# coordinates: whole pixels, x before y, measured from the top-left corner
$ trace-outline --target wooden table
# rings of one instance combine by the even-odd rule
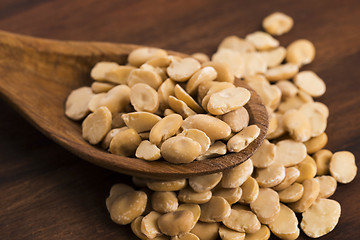
[[[315,44],[317,50],[315,62],[303,69],[312,69],[324,79],[328,88],[326,94],[318,100],[327,104],[331,110],[327,132],[329,139],[327,148],[333,151],[348,150],[354,153],[360,167],[360,66],[360,2],[356,0],[332,1],[288,1],[284,0],[266,1],[217,1],[213,0],[171,1],[81,0],[66,1],[62,0],[47,1],[43,0],[0,0],[0,29],[13,32],[41,37],[66,40],[107,41],[148,45],[189,53],[197,52],[214,53],[218,44],[224,37],[234,34],[243,37],[248,33],[260,30],[262,18],[275,11],[283,11],[295,19],[295,27],[291,32],[278,38],[284,47],[297,38],[307,38]],[[110,221],[104,202],[111,184],[129,181],[128,177],[94,166],[76,157],[46,138],[27,122],[4,101],[0,101],[0,240],[29,239],[136,239],[131,233],[128,226],[118,226]],[[358,176],[351,184],[339,186],[333,198],[342,203],[342,213],[339,224],[334,231],[321,239],[360,239],[360,180]],[[299,239],[308,239],[303,233]]]

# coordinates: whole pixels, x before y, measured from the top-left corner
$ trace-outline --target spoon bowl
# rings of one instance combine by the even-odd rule
[[[85,85],[90,85],[92,81],[89,75],[91,69],[98,61],[114,61],[125,65],[129,53],[133,50],[143,46],[128,44],[120,44],[97,42],[82,42],[47,40],[0,31],[0,94],[29,121],[44,134],[62,146],[80,157],[96,165],[125,174],[141,177],[164,179],[175,179],[218,172],[237,165],[249,158],[261,144],[265,137],[268,125],[268,119],[267,112],[256,92],[247,86],[244,82],[237,79],[234,84],[251,90],[251,98],[246,107],[250,116],[250,124],[256,124],[261,130],[259,137],[240,153],[230,153],[220,157],[200,161],[196,161],[186,164],[176,165],[163,161],[148,162],[140,159],[124,157],[112,154],[91,145],[82,138],[80,122],[75,122],[67,118],[64,113],[64,106],[66,98],[72,90]],[[170,55],[187,56],[184,54],[168,51]]]

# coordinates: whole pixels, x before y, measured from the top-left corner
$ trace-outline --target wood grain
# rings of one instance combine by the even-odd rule
[[[352,151],[355,155],[359,167],[360,137],[360,89],[359,85],[360,67],[360,6],[357,0],[288,1],[284,0],[264,1],[217,1],[213,0],[173,1],[158,0],[152,1],[121,1],[110,0],[106,1],[86,0],[63,1],[57,0],[47,1],[3,0],[0,4],[0,29],[13,32],[47,38],[66,40],[97,41],[106,41],[156,46],[190,54],[199,51],[212,54],[221,40],[226,36],[234,34],[242,37],[249,33],[260,29],[262,18],[275,11],[282,11],[293,17],[295,21],[294,29],[289,33],[278,38],[284,46],[299,38],[305,38],[314,42],[317,52],[314,62],[303,69],[312,69],[324,79],[327,85],[327,93],[318,100],[327,104],[330,109],[329,123],[326,131],[329,137],[327,148],[333,151],[344,150]],[[40,133],[3,101],[0,101],[0,239],[136,239],[131,233],[128,227],[119,226],[111,222],[105,208],[104,200],[111,185],[118,182],[130,181],[128,177],[88,164],[63,149]],[[342,214],[338,226],[329,234],[319,239],[343,240],[360,238],[360,180],[357,176],[352,183],[340,186],[332,198],[338,200],[342,206]],[[299,239],[309,239],[302,233]]]

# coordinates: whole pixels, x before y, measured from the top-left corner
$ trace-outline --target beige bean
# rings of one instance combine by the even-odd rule
[[[203,131],[196,129],[186,129],[179,134],[177,135],[182,136],[184,136],[190,138],[195,141],[199,143],[201,147],[201,154],[205,153],[209,148],[211,143],[210,139]]]
[[[285,177],[285,168],[281,163],[275,162],[274,163],[265,168],[257,168],[255,172],[255,178],[258,183],[260,187],[273,187],[277,185],[283,181]]]
[[[218,71],[215,70],[214,67],[209,66],[205,66],[193,74],[193,75],[186,84],[185,90],[191,95],[194,95],[196,92],[198,88],[201,83],[215,80],[218,76]]]
[[[302,229],[306,235],[312,238],[317,238],[322,236],[330,232],[334,229],[337,224],[341,214],[341,206],[337,201],[329,199],[319,199],[308,209],[302,214],[302,221],[300,225]]]
[[[268,111],[268,117],[269,121],[268,130],[266,136],[268,138],[274,134],[278,127],[278,118],[274,112],[268,107],[266,107]]]
[[[82,137],[91,144],[95,145],[96,144],[100,142],[106,135],[110,129],[111,127],[111,113],[108,108],[104,107],[100,107],[96,109],[94,113],[88,115],[85,119],[82,124]]]
[[[334,194],[337,187],[337,183],[336,179],[331,176],[320,176],[315,178],[320,182],[320,191],[318,197],[319,198],[327,198],[333,195]]]
[[[269,34],[261,31],[258,31],[247,35],[245,39],[253,44],[257,50],[267,50],[275,48],[279,46],[279,41],[274,38]]]
[[[200,154],[202,150],[200,144],[192,139],[188,137],[177,135],[179,136],[172,137],[164,141],[162,145],[161,146],[161,154],[164,159],[172,163],[187,163],[191,162],[197,158]]]
[[[203,160],[211,158],[220,156],[225,155],[227,151],[226,144],[220,141],[214,141],[216,142],[212,144],[206,152],[202,154],[198,157],[197,156],[197,160]]]
[[[317,175],[322,175],[329,174],[329,164],[333,154],[332,153],[332,152],[326,149],[321,149],[323,150],[320,150],[313,155],[313,157],[316,163],[317,169]]]
[[[113,201],[109,208],[110,216],[112,220],[116,223],[124,225],[130,223],[144,212],[146,206],[147,200],[147,196],[145,192],[139,191],[132,191],[130,192],[126,192],[126,194],[122,194]]]
[[[141,142],[141,139],[137,132],[133,129],[128,129],[121,131],[114,136],[110,143],[109,150],[111,153],[123,156],[133,156],[135,153],[137,148]]]
[[[309,114],[309,113],[314,112],[318,112],[320,113],[327,119],[329,115],[329,111],[328,107],[324,104],[320,102],[315,102],[309,101],[307,102],[301,106],[301,111],[306,112],[310,112],[306,114],[310,115]],[[301,90],[300,93],[302,93]]]
[[[135,129],[138,132],[143,132],[150,131],[155,124],[161,120],[161,117],[158,116],[154,114],[147,112],[130,112],[132,113],[127,113],[122,115],[122,118],[127,127]]]
[[[72,91],[67,98],[65,105],[65,115],[73,120],[79,120],[85,117],[90,111],[88,105],[90,101],[94,95],[90,87],[82,87]]]
[[[179,114],[184,118],[186,118],[190,116],[196,115],[196,112],[195,112],[183,101],[176,98],[172,96],[169,96],[168,101],[168,103],[171,109],[175,111],[175,112]]]
[[[248,207],[237,204],[236,204],[232,206],[232,207],[230,215],[224,221],[223,219],[223,224],[227,227],[231,229],[236,231],[250,233],[254,233],[261,229],[261,225],[259,221],[256,216]]]
[[[324,148],[328,141],[328,138],[326,133],[324,132],[318,136],[312,138],[305,142],[304,143],[307,149],[307,153],[309,154],[313,154],[313,153],[317,152],[323,148]]]
[[[312,137],[314,137],[318,136],[324,132],[327,126],[327,121],[326,110],[320,107],[321,105],[318,104],[314,102],[308,102],[299,108],[299,112],[300,111],[308,118],[311,125],[312,131]]]
[[[176,134],[183,122],[181,115],[177,114],[172,114],[170,115],[165,117],[158,122],[154,125],[150,132],[149,138],[150,142],[158,146],[164,141],[170,137]]]
[[[261,225],[261,226],[260,230],[254,233],[250,233],[246,234],[245,239],[246,240],[268,240],[270,237],[271,233],[269,229],[266,225]]]
[[[244,58],[244,77],[251,76],[253,76],[257,74],[262,74],[266,72],[268,65],[267,67],[267,63],[262,54],[257,52],[251,52],[249,53],[245,53],[243,54]]]
[[[284,203],[290,203],[295,202],[301,199],[303,195],[304,191],[304,186],[299,183],[295,183],[290,186],[280,191],[279,194],[280,201]]]
[[[198,85],[197,94],[197,98],[198,102],[202,103],[202,101],[206,96],[211,87],[220,83],[216,81],[203,81]]]
[[[239,87],[235,87],[237,88],[228,88],[218,92],[211,95],[208,103],[207,106],[208,111],[212,114],[217,115],[222,115],[241,107],[245,105],[250,99],[251,94],[250,93],[247,89]]]
[[[169,213],[167,213],[158,218],[158,226],[162,233],[163,233],[170,236],[175,236],[190,231],[193,223],[194,218],[192,212],[188,210],[183,210],[181,211],[177,211]]]
[[[220,119],[229,125],[233,133],[234,132],[238,132],[248,126],[249,120],[249,114],[245,108],[243,107],[241,107],[237,109],[220,116],[219,117]]]
[[[118,128],[125,127],[126,125],[123,119],[122,120],[122,115],[125,113],[118,113],[114,115],[113,114],[112,119],[111,128]]]
[[[162,215],[154,211],[151,211],[150,213],[143,217],[142,221],[141,219],[141,224],[140,229],[143,234],[147,237],[151,239],[152,239],[158,236],[162,235],[157,225],[157,219]]]
[[[210,96],[223,90],[230,88],[235,88],[235,85],[233,83],[227,82],[220,82],[214,81],[207,90],[206,95]]]
[[[286,50],[284,47],[280,46],[280,47],[271,50],[265,51],[261,51],[260,53],[262,57],[265,61],[267,66],[270,68],[275,67],[281,64],[285,58],[286,54]]]
[[[243,54],[240,53],[232,50],[223,48],[223,49],[218,50],[212,57],[212,61],[215,62],[227,65],[232,75],[238,78],[240,78],[244,76],[245,66],[245,60]]]
[[[278,218],[272,223],[268,225],[272,233],[274,234],[281,239],[294,240],[298,238],[300,233],[298,226],[298,221],[294,212],[284,204],[280,204],[280,213]]]
[[[198,129],[206,133],[206,134],[210,139],[212,141],[225,138],[225,137],[229,136],[231,132],[231,128],[224,122],[219,119],[216,118],[208,115],[202,114],[198,114],[189,117],[185,119],[182,125],[183,130],[190,129]]]
[[[307,116],[302,112],[298,110],[292,109],[287,111],[284,115],[284,124],[285,128],[289,133],[292,138],[297,141],[304,142],[310,139],[310,138],[312,134],[312,127],[310,122]]]
[[[128,82],[129,87],[131,87],[135,85],[140,83],[148,85],[154,89],[157,90],[161,84],[162,83],[162,79],[159,74],[158,74],[153,71],[146,70],[140,69],[136,69],[131,72],[128,78]]]
[[[175,96],[180,100],[186,103],[186,105],[190,107],[193,110],[198,113],[204,113],[204,111],[201,107],[179,84],[177,84],[174,89]]]
[[[120,184],[115,184],[111,187],[109,196],[106,199],[106,206],[108,210],[109,212],[110,210],[110,208],[115,200],[120,196],[125,193],[134,191],[134,190],[131,186],[124,184],[118,183]]]
[[[195,226],[191,231],[191,233],[193,233],[197,236],[198,236],[200,240],[216,240],[218,236],[219,224],[220,223],[209,223],[197,222]]]
[[[231,206],[230,205],[223,197],[217,196],[213,196],[208,202],[201,205],[200,206],[201,210],[200,221],[205,222],[220,222],[227,218],[230,214],[231,210]]]
[[[199,62],[193,58],[185,58],[178,61],[172,61],[172,62],[167,69],[167,72],[170,78],[175,81],[179,82],[183,82],[188,80],[195,72],[199,70],[201,66]]]
[[[289,204],[289,207],[294,211],[300,213],[306,211],[314,202],[317,198],[319,194],[320,189],[320,185],[318,180],[313,178],[314,179],[306,179],[302,184],[304,188],[303,193],[301,199],[295,202]]]
[[[106,73],[111,70],[119,66],[116,62],[110,62],[102,61],[97,63],[96,63],[94,67],[91,70],[90,74],[91,78],[95,80],[102,81],[107,80],[106,77]]]
[[[298,91],[297,95],[295,96],[286,98],[284,101],[282,101],[278,107],[278,110],[280,113],[284,113],[291,109],[298,109],[307,102],[307,99],[302,98],[305,96],[302,91]]]
[[[253,82],[268,83],[269,83],[268,81],[263,74],[256,74],[258,75],[249,76],[245,77],[244,81],[248,83]]]
[[[130,93],[131,91],[129,87],[125,85],[118,85],[109,90],[107,93],[103,93],[97,94],[90,100],[89,105],[88,104],[90,110],[94,112],[98,107],[105,106],[110,110],[113,115],[120,112],[123,112],[128,104],[130,103]]]
[[[152,190],[155,191],[177,191],[183,189],[186,185],[187,184],[186,179],[178,179],[176,180],[148,180],[146,183],[147,187]]]
[[[159,105],[160,109],[164,109],[168,107],[168,100],[169,96],[174,96],[174,94],[175,82],[169,78],[168,78],[161,84],[157,92],[158,92],[159,100]]]
[[[307,155],[303,161],[296,165],[296,166],[300,172],[300,176],[298,177],[296,181],[300,183],[307,179],[311,179],[311,178],[315,177],[317,171],[316,167],[316,163],[313,158],[308,155]]]
[[[174,236],[170,239],[173,240],[200,240],[195,234],[187,232],[188,233],[182,233],[177,236]]]
[[[242,190],[240,187],[234,188],[220,188],[222,187],[218,188],[213,192],[213,196],[220,196],[222,197],[231,205],[239,201],[242,195]]]
[[[165,68],[169,66],[172,60],[172,57],[170,56],[159,56],[161,57],[157,57],[149,59],[145,64],[149,65],[154,67]]]
[[[279,184],[273,187],[274,190],[279,191],[283,190],[287,188],[295,182],[300,175],[300,171],[295,167],[287,167],[289,168],[285,168],[285,177],[283,181]]]
[[[128,57],[128,61],[130,65],[138,67],[140,66],[149,60],[153,58],[162,57],[166,57],[167,55],[166,51],[162,50],[162,49],[147,47],[141,47],[143,48],[139,48],[131,52]]]
[[[251,43],[250,42],[233,35],[225,38],[222,41],[219,45],[218,48],[218,50],[224,48],[239,52],[240,53],[254,52],[255,50],[255,46]]]
[[[273,190],[269,188],[260,188],[259,193],[259,194],[256,200],[251,203],[250,202],[250,207],[253,212],[257,215],[257,217],[262,224],[267,224],[271,223],[279,216],[280,212],[280,206],[279,197],[278,193]]]
[[[220,173],[209,174],[207,175],[190,177],[189,180],[189,184],[191,188],[195,191],[200,193],[203,192],[208,191],[214,188],[220,181],[222,177],[222,172],[218,172]]]
[[[259,136],[260,132],[260,128],[256,125],[250,125],[242,130],[238,133],[236,134],[228,141],[227,146],[228,151],[233,152],[239,152],[248,147],[250,143],[251,143]]]
[[[150,240],[150,238],[149,238],[141,232],[141,224],[143,217],[144,216],[140,216],[131,222],[131,228],[133,232],[139,239],[144,240]],[[162,235],[154,238],[151,240],[168,240],[168,237],[164,235]]]
[[[240,203],[249,204],[257,199],[259,192],[259,186],[257,182],[254,178],[250,177],[241,185],[242,193],[241,197],[239,201]]]
[[[266,139],[265,139],[262,144],[253,155],[251,158],[253,163],[254,167],[261,168],[265,168],[269,166],[273,163],[275,159],[276,149],[276,145],[271,143]]]
[[[265,74],[266,78],[270,81],[276,82],[277,81],[290,79],[292,78],[298,73],[299,69],[297,65],[292,63],[285,63],[287,64],[282,64],[272,68],[268,70],[267,71]]]
[[[88,104],[88,107],[91,112],[93,112],[99,107],[100,107],[102,100],[107,94],[107,93],[103,92],[105,93],[101,93],[93,95],[93,96],[90,100]]]
[[[304,91],[300,89],[298,91],[298,95],[300,99],[306,103],[310,102],[314,102],[314,99],[309,94]],[[323,110],[322,108],[321,110]]]
[[[113,84],[104,82],[102,82],[96,81],[91,84],[91,88],[92,92],[97,94],[98,93],[107,92],[116,85]]]
[[[202,65],[203,68],[207,67],[211,67],[215,69],[217,73],[217,76],[215,77],[216,81],[223,82],[227,82],[234,83],[235,79],[234,75],[231,71],[228,65],[220,62],[215,62],[211,61]]]
[[[157,93],[153,88],[146,84],[142,83],[137,83],[131,87],[130,99],[131,103],[135,109],[135,110],[140,112],[142,111],[154,113],[158,110],[159,104],[159,98]]]
[[[281,140],[283,141],[279,141],[276,145],[276,158],[275,162],[278,162],[282,164],[286,167],[294,166],[295,165],[299,163],[306,158],[306,148],[304,144],[293,140]]]
[[[112,129],[107,133],[105,137],[102,141],[101,146],[104,149],[108,149],[110,145],[110,143],[114,136],[121,131],[128,129],[127,127],[121,127],[123,128],[118,128]]]
[[[243,233],[236,231],[230,229],[224,226],[220,226],[219,229],[219,234],[221,239],[224,240],[244,240],[245,238],[245,233]]]
[[[209,191],[201,192],[202,193],[196,192],[190,188],[183,188],[185,189],[181,189],[178,195],[178,199],[183,202],[185,203],[202,204],[207,202],[211,199],[212,195],[212,193],[209,189]]]
[[[166,67],[160,67],[151,65],[147,63],[143,63],[145,64],[141,65],[139,69],[149,71],[151,71],[158,75],[159,75],[162,80],[166,80],[168,77],[166,71]]]
[[[351,182],[355,177],[357,173],[357,167],[355,161],[355,157],[351,152],[345,151],[340,151],[335,153],[334,153],[330,161],[329,166],[329,170],[332,176],[340,183],[346,184],[347,183]]]
[[[323,80],[317,75],[314,72],[310,71],[302,71],[297,74],[294,78],[294,82],[299,88],[313,97],[318,97],[322,96],[325,92],[326,90],[326,86]]]
[[[112,83],[119,84],[127,84],[130,74],[133,70],[136,70],[136,68],[131,66],[117,66],[113,68],[112,68],[108,71],[105,74],[105,79],[110,82]]]
[[[177,211],[188,210],[192,212],[193,214],[193,223],[191,228],[192,230],[198,221],[200,217],[201,211],[200,206],[197,204],[182,204],[178,207]]]
[[[275,85],[271,85],[266,81],[252,81],[248,83],[250,87],[251,87],[259,94],[263,101],[265,105],[273,110],[277,108],[280,103],[281,99],[281,90]]]
[[[240,186],[250,177],[254,170],[253,165],[251,159],[247,160],[234,168],[224,170],[223,175],[223,177],[221,181],[221,186],[225,188],[235,188]]]
[[[135,155],[138,158],[149,161],[152,161],[160,159],[161,157],[160,149],[154,144],[147,140],[143,140],[139,145],[136,150]]]
[[[190,56],[200,62],[201,64],[204,63],[209,62],[210,60],[209,56],[206,54],[201,52],[198,52],[194,53]]]
[[[154,192],[151,197],[151,201],[152,207],[155,211],[162,213],[172,212],[178,209],[178,200],[175,193],[174,192],[164,191],[162,192]]]
[[[270,140],[276,138],[280,137],[286,132],[283,123],[283,114],[276,112],[275,114],[277,125],[276,129],[273,131],[267,134],[266,138]],[[270,123],[269,121],[269,125],[270,127]],[[270,120],[271,122],[271,119]]]
[[[289,32],[293,26],[294,22],[292,18],[289,16],[283,13],[279,12],[275,12],[264,18],[264,19],[262,23],[263,28],[269,33],[273,35],[282,35],[285,33]]]
[[[165,117],[172,114],[176,114],[175,113],[172,109],[165,109],[163,114]]]
[[[283,99],[289,98],[291,97],[295,97],[297,95],[298,91],[297,87],[291,82],[288,80],[282,80],[277,82],[276,81],[276,85],[281,91]]]
[[[309,41],[305,39],[300,39],[291,43],[287,48],[286,62],[290,62],[299,65],[299,66],[311,63],[313,60],[315,56],[315,48],[313,44]]]

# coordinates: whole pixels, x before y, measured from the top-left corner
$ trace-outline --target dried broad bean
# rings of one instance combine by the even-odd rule
[[[82,134],[83,138],[89,142],[89,143],[94,145],[100,142],[106,135],[110,129],[111,127],[111,123],[112,117],[111,113],[107,107],[98,107],[100,108],[96,109],[94,113],[88,115],[85,119],[82,124]]]
[[[319,199],[309,208],[302,214],[301,228],[307,236],[314,238],[320,237],[328,233],[334,229],[338,222],[341,213],[341,209],[340,205],[337,201],[328,199]]]
[[[74,120],[79,120],[85,117],[90,111],[88,105],[91,99],[94,95],[90,87],[82,87],[72,91],[67,98],[65,105],[65,115],[70,118]]]

